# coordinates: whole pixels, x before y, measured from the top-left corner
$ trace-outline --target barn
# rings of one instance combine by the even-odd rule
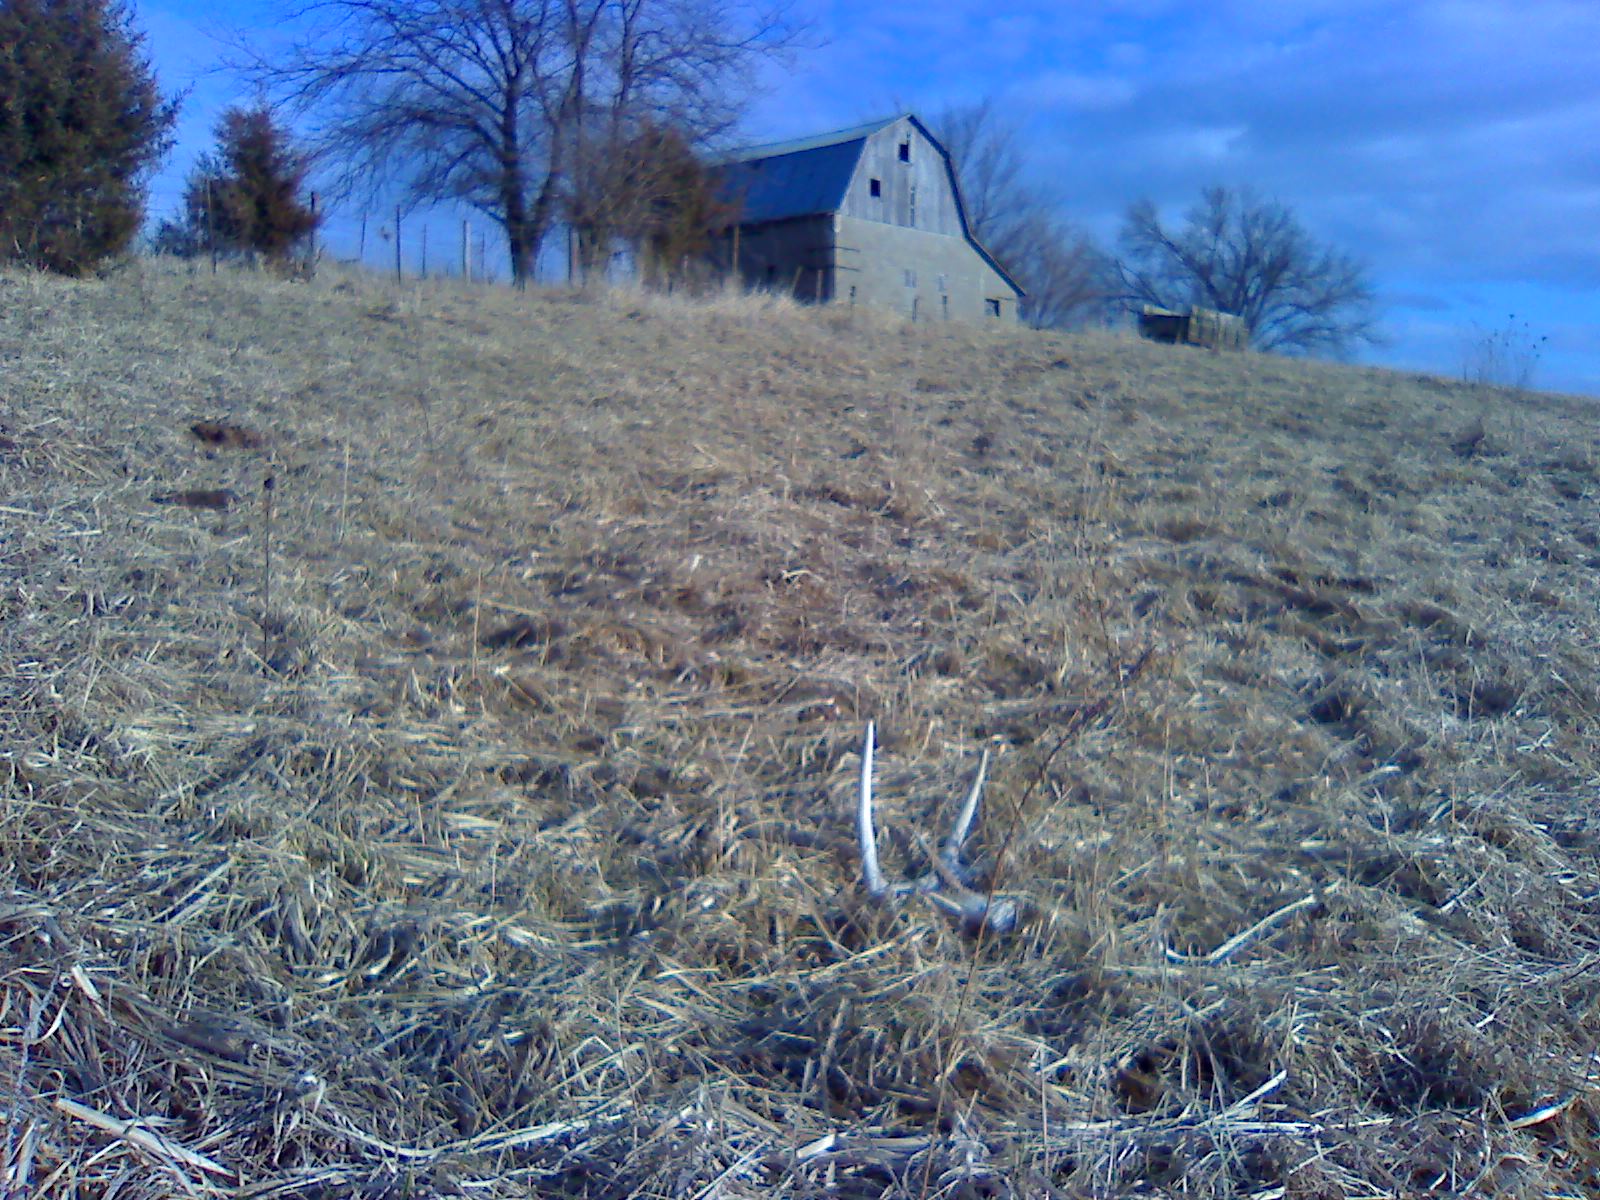
[[[712,248],[718,266],[750,287],[789,292],[801,300],[869,306],[901,312],[915,320],[1016,320],[1024,291],[972,235],[950,156],[918,118],[905,114],[825,135],[749,148],[716,163],[719,192],[737,217]]]

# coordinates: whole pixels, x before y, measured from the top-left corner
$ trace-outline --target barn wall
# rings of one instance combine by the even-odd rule
[[[835,298],[842,303],[853,303],[894,310],[922,321],[994,319],[988,302],[994,301],[1002,320],[1017,320],[1017,298],[1011,287],[965,239],[841,215],[836,218],[837,236]]]
[[[817,216],[742,228],[738,246],[740,276],[745,287],[793,294],[804,302],[832,300],[833,231],[831,216]],[[732,264],[733,240],[730,236],[719,239],[713,250],[714,261],[720,270],[728,270]]]
[[[964,238],[950,175],[945,158],[911,121],[903,118],[866,138],[853,176],[839,211],[845,216]],[[909,161],[900,160],[901,146],[908,146]],[[872,196],[872,181],[878,181],[879,196]]]

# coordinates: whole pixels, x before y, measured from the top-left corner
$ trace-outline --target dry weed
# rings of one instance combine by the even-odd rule
[[[1600,554],[1595,409],[1574,399],[1490,394],[1422,377],[1024,331],[921,327],[758,299],[513,293],[325,275],[311,285],[142,264],[105,283],[0,274],[0,988],[6,1194],[155,1196],[876,1195],[1600,1195],[1600,818],[1595,807]],[[1020,935],[975,944],[922,907],[873,908],[858,889],[849,813],[862,722],[877,720],[886,865],[914,873],[985,745],[996,755],[979,852],[1034,915]]]

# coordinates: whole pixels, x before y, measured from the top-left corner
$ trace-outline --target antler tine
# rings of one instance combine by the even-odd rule
[[[950,834],[941,847],[940,858],[946,868],[959,877],[965,873],[960,861],[960,854],[977,816],[989,761],[989,753],[986,747],[982,752],[977,773],[970,791],[952,827]]]
[[[875,737],[875,722],[868,721],[861,756],[861,773],[859,799],[857,813],[857,832],[862,861],[863,881],[870,896],[879,900],[888,893],[888,885],[882,873],[878,856],[873,811],[873,768]]]

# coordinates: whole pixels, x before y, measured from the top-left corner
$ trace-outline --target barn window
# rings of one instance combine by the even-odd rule
[[[899,161],[909,163],[911,160],[911,144],[909,139],[899,143],[898,150]]]
[[[873,197],[881,197],[882,192],[881,187],[881,181],[876,178],[872,178],[869,185],[870,195]]]
[[[914,227],[916,223],[916,186],[913,184],[909,186],[908,213],[908,224]]]
[[[915,270],[911,269],[904,269],[904,285],[909,288],[915,288],[917,285],[917,276]]]
[[[1001,317],[1001,301],[995,298],[985,299],[985,305],[986,315],[995,318]]]
[[[944,273],[940,273],[937,277],[937,289],[942,294],[946,293],[948,289],[948,275]]]

